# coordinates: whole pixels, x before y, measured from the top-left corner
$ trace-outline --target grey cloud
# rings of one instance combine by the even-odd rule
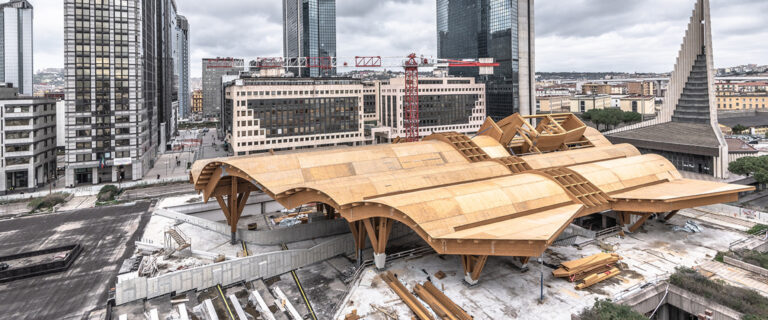
[[[695,0],[535,0],[536,42],[536,69],[542,71],[667,71],[671,69]],[[201,59],[206,57],[229,56],[248,58],[282,55],[282,0],[177,0],[179,12],[188,17],[191,27],[191,76],[200,77]],[[337,0],[337,53],[339,57],[361,55],[404,56],[410,52],[428,55],[436,55],[436,0]],[[711,0],[715,59],[716,66],[756,63],[768,64],[768,43],[760,40],[768,38],[768,29],[764,24],[764,16],[768,9],[768,0]],[[31,0],[35,8],[35,68],[63,66],[63,0]]]

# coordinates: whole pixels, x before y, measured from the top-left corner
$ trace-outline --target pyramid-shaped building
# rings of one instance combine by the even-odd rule
[[[679,170],[712,175],[718,178],[725,178],[727,174],[727,164],[728,150],[726,142],[718,126],[714,86],[714,71],[712,55],[712,43],[710,19],[710,8],[708,0],[698,0],[687,29],[669,84],[661,111],[656,119],[617,129],[607,133],[606,137],[613,143],[630,143],[644,153],[654,153],[662,155],[672,162]]]

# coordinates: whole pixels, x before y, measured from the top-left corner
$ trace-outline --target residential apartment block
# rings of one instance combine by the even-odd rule
[[[0,87],[0,118],[2,122],[0,129],[2,136],[0,140],[0,193],[15,190],[29,190],[45,184],[54,180],[56,175],[56,100],[26,96],[19,96],[16,88]]]
[[[622,111],[629,112],[636,112],[645,115],[652,115],[656,113],[655,97],[651,96],[628,96],[620,98],[619,107]]]
[[[202,115],[203,111],[203,93],[201,89],[197,89],[199,90],[194,90],[191,94],[191,113],[199,115]]]
[[[654,96],[656,93],[656,87],[654,81],[643,81],[641,82],[627,82],[626,84],[627,90],[627,94],[631,95],[642,96]]]
[[[3,39],[0,39],[0,82],[11,83],[14,87],[19,88],[19,92],[23,95],[32,96],[33,92],[33,7],[27,0],[12,0],[9,2],[0,4],[0,35]]]
[[[586,83],[585,83],[582,86],[581,94],[586,95],[608,95],[612,94],[612,86],[609,84]]]
[[[723,91],[721,92],[717,92],[717,96],[716,101],[718,110],[738,110],[761,109],[766,109],[768,106],[768,93],[764,92],[752,92],[744,91],[746,92]]]
[[[564,113],[570,112],[570,96],[538,96],[537,99],[537,114],[548,113]]]
[[[571,97],[570,108],[570,112],[577,113],[583,113],[593,109],[603,109],[611,107],[611,96],[604,94],[592,94],[588,95],[579,95]]]

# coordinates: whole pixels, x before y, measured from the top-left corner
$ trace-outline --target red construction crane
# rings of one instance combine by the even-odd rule
[[[367,56],[354,56],[354,68],[361,68],[403,67],[405,71],[405,84],[403,101],[405,141],[409,142],[418,141],[419,137],[419,105],[418,82],[418,67],[478,67],[481,74],[493,74],[493,68],[500,64],[493,62],[493,58],[482,58],[477,61],[471,61],[417,57],[415,53],[411,53],[401,65],[385,65],[381,62],[386,58],[402,59],[395,57]],[[352,67],[344,58],[330,57],[269,57],[267,58],[258,58],[250,63],[252,67],[269,68],[309,68],[330,69],[340,67]],[[339,58],[344,61],[341,66],[336,65]]]

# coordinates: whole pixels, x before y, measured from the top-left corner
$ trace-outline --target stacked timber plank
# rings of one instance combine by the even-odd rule
[[[621,270],[614,265],[622,258],[618,254],[612,253],[599,253],[594,255],[579,259],[561,263],[561,267],[553,271],[553,276],[561,278],[566,278],[572,282],[580,282],[576,285],[576,289],[583,289],[607,279],[619,274]]]
[[[418,300],[420,299],[425,302],[439,319],[448,320],[469,320],[473,319],[467,312],[457,305],[449,298],[429,281],[414,286],[414,292],[418,297],[414,296],[390,271],[380,274],[381,279],[390,286],[390,287],[414,313],[419,320],[434,320],[430,311]]]

